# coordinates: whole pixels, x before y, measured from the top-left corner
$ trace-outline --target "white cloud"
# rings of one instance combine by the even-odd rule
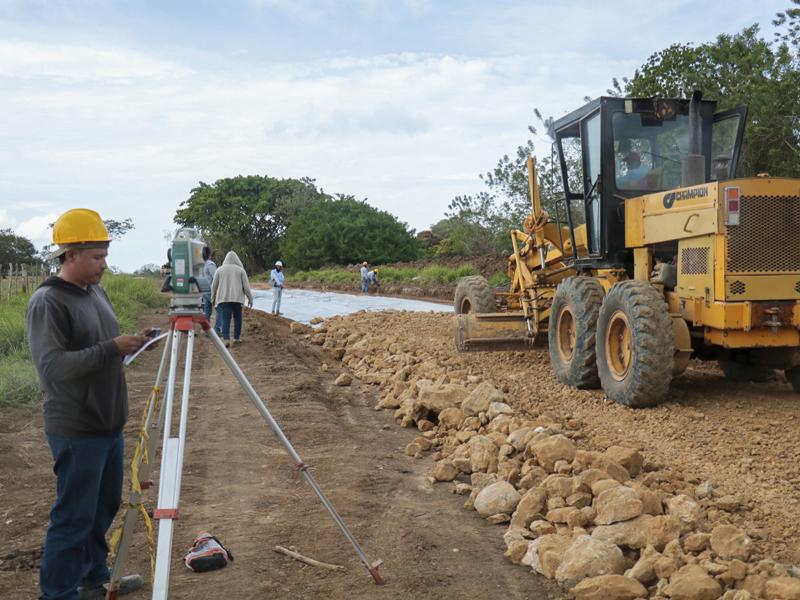
[[[87,46],[59,43],[42,43],[16,39],[18,40],[0,40],[0,77],[19,79],[41,79],[59,83],[98,82],[124,84],[140,79],[164,79],[188,74],[190,70],[159,58],[151,57],[144,53],[123,48]]]
[[[488,11],[475,2],[459,10],[457,19],[441,19],[441,5],[418,0],[395,3],[356,0],[347,7],[380,20],[408,10],[412,15],[438,13],[437,35],[445,42],[473,39],[474,56],[430,50],[410,30],[402,51],[342,53],[334,47],[315,53],[316,59],[281,65],[243,40],[226,54],[205,54],[193,49],[184,54],[112,39],[108,32],[85,32],[80,43],[63,41],[76,38],[67,26],[59,37],[57,29],[3,36],[0,42],[0,165],[0,220],[46,244],[42,227],[68,208],[82,205],[98,210],[104,218],[133,218],[136,229],[113,246],[112,260],[127,270],[163,260],[162,230],[171,228],[175,210],[197,183],[240,174],[265,174],[278,177],[313,176],[326,191],[354,194],[421,230],[440,218],[453,195],[474,192],[482,186],[477,176],[529,137],[526,126],[535,123],[533,108],[557,117],[581,105],[584,95],[600,96],[615,76],[628,74],[652,52],[675,40],[675,31],[657,21],[661,15],[629,1],[603,11],[578,2],[540,5],[536,13],[501,3]],[[252,10],[283,12],[297,19],[323,23],[341,4],[327,1],[251,0]],[[697,19],[681,24],[681,32],[707,30],[707,21]],[[537,138],[537,151],[548,152],[547,142]]]
[[[49,225],[55,222],[59,215],[59,212],[49,212],[44,214],[40,214],[21,221],[14,229],[16,234],[27,238],[33,242],[37,247],[41,247],[52,242],[52,231]]]
[[[439,219],[452,196],[480,188],[477,174],[491,168],[497,158],[525,140],[535,104],[546,114],[579,104],[585,83],[565,79],[559,91],[541,92],[546,83],[541,70],[521,57],[477,58],[406,53],[359,58],[335,58],[298,65],[275,65],[242,71],[222,69],[197,71],[126,50],[27,42],[6,42],[4,47],[17,49],[3,57],[0,69],[7,85],[0,102],[0,127],[14,144],[0,144],[0,159],[14,175],[0,182],[0,205],[31,194],[43,200],[17,216],[19,232],[43,242],[42,226],[54,221],[53,206],[60,212],[74,206],[94,207],[106,218],[133,218],[137,230],[115,246],[114,260],[128,270],[161,259],[161,231],[170,225],[176,208],[198,181],[253,173],[284,177],[312,176],[328,192],[350,193],[392,213],[418,230]],[[599,72],[601,65],[581,57],[583,72]]]

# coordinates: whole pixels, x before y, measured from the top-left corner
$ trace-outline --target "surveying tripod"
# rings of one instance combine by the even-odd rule
[[[143,515],[152,543],[152,524],[142,502],[143,491],[151,487],[150,472],[159,440],[163,434],[157,507],[152,516],[158,520],[158,538],[155,556],[151,556],[151,567],[154,567],[152,600],[167,600],[168,594],[174,521],[178,519],[182,469],[185,449],[195,329],[198,324],[211,340],[216,349],[290,457],[296,470],[300,472],[319,499],[369,572],[376,584],[381,585],[383,581],[378,569],[382,561],[371,563],[335,508],[325,495],[311,473],[308,466],[297,453],[218,335],[211,327],[201,308],[199,295],[186,297],[173,297],[169,315],[171,335],[167,336],[164,346],[154,388],[149,397],[143,420],[140,437],[132,463],[132,482],[128,505],[121,529],[106,600],[116,600],[133,536],[137,512]],[[172,420],[175,387],[181,342],[186,337],[186,352],[177,436],[173,435]],[[160,403],[160,388],[169,354],[167,389],[164,402]]]

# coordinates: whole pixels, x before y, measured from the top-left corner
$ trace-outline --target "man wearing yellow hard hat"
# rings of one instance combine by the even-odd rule
[[[369,263],[366,261],[364,261],[360,268],[361,290],[363,294],[368,292],[368,283],[367,278],[369,270]]]
[[[58,248],[50,255],[61,263],[59,275],[50,277],[31,295],[26,312],[30,349],[44,395],[45,431],[53,458],[57,483],[56,498],[51,510],[40,571],[41,600],[99,598],[104,596],[103,584],[109,581],[105,535],[121,503],[122,493],[124,449],[123,429],[128,413],[127,388],[121,358],[139,349],[149,339],[144,335],[122,335],[112,306],[105,291],[99,284],[107,265],[106,258],[111,239],[100,215],[91,209],[71,209],[59,217],[53,228],[53,241]],[[124,577],[121,593],[125,593],[141,587],[141,576]]]

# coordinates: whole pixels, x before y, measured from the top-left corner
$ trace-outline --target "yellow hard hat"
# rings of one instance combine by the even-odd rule
[[[372,270],[375,272],[373,273],[377,273],[380,271],[378,270],[380,269],[376,268]]]
[[[367,260],[366,262],[365,260],[362,264],[363,266],[367,266],[368,264]]]
[[[106,226],[98,213],[92,210],[83,208],[70,209],[60,216],[53,226],[53,243],[58,245],[79,244],[90,242],[111,242]]]

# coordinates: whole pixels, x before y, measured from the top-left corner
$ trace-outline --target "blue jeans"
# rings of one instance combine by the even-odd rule
[[[90,587],[109,580],[110,573],[106,562],[108,551],[105,536],[121,504],[123,478],[124,436],[120,433],[112,436],[82,437],[64,437],[48,434],[47,438],[54,460],[53,470],[57,478],[57,490],[56,499],[51,509],[40,570],[40,600],[77,600],[79,585]]]
[[[280,313],[280,307],[283,288],[282,286],[273,286],[273,296],[272,313]]]
[[[208,321],[210,326],[212,325],[211,316],[213,305],[211,298],[211,293],[209,292],[203,294],[203,307],[204,313]],[[218,306],[215,311],[216,316],[214,322],[213,327],[216,332],[219,333],[220,329],[220,312]]]
[[[207,292],[202,294],[203,310],[206,318],[210,321],[211,317],[212,310],[211,293]]]
[[[362,278],[361,281],[361,291],[364,293],[368,293],[368,281],[366,278]]]
[[[234,326],[234,339],[239,341],[242,328],[242,303],[234,302],[225,302],[217,304],[220,322],[219,330],[223,339],[230,340],[230,327],[231,317],[233,318]]]

